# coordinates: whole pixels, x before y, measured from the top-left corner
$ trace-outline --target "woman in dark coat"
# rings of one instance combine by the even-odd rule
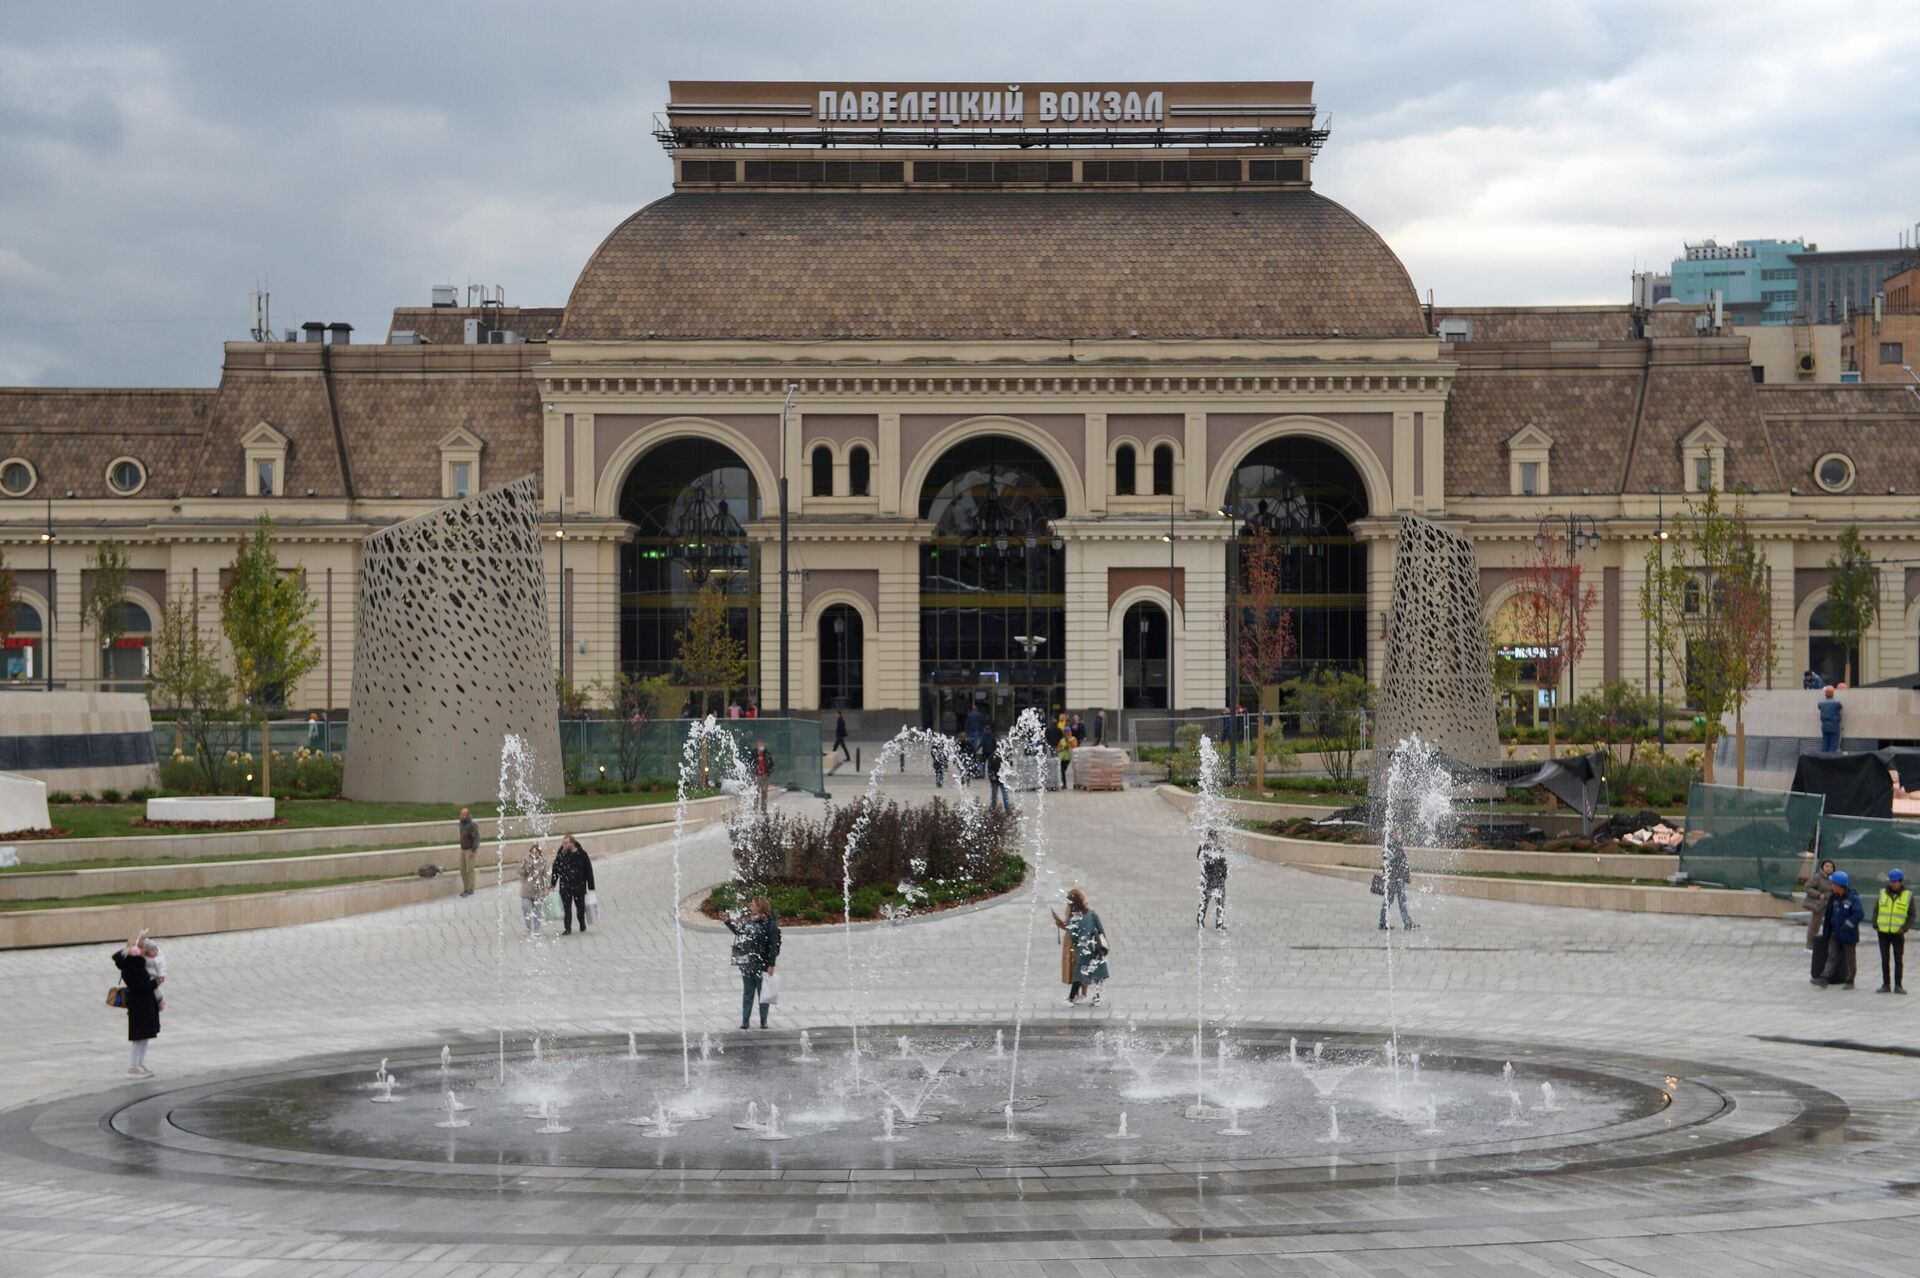
[[[741,1029],[749,1029],[752,1009],[762,992],[765,978],[774,975],[781,946],[780,929],[768,897],[758,896],[752,899],[745,922],[739,923],[727,918],[726,925],[738,939],[733,943],[732,961],[741,971],[743,985]],[[770,1003],[759,1000],[760,1028],[766,1028]]]
[[[1397,902],[1400,917],[1405,930],[1417,930],[1418,926],[1410,918],[1406,896],[1412,873],[1408,856],[1397,832],[1387,836],[1383,846],[1382,899],[1379,913],[1378,928],[1385,931],[1388,926],[1388,906]]]
[[[124,988],[125,1009],[128,1017],[128,1037],[131,1046],[128,1076],[138,1078],[151,1077],[154,1072],[144,1066],[149,1042],[160,1033],[157,987],[148,970],[145,949],[146,930],[129,939],[125,948],[114,951],[111,958],[120,973]]]

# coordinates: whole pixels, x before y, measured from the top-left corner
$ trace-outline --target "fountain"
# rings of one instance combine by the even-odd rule
[[[762,1127],[758,1114],[758,1106],[757,1101],[749,1101],[744,1119],[734,1124],[734,1130],[759,1131]]]
[[[451,1054],[450,1045],[443,1045],[440,1054],[440,1073],[443,1091],[450,1076]]]
[[[1011,1060],[1008,1073],[1008,1140],[1021,1139],[1013,1133],[1011,1113],[1018,1085],[1020,1047],[1030,976],[1034,925],[1044,877],[1042,871],[1046,851],[1044,835],[1046,793],[1044,769],[1052,765],[1044,750],[1044,735],[1038,710],[1031,707],[1023,711],[1001,749],[1000,777],[1004,781],[1015,777],[1006,757],[1013,748],[1015,758],[1024,758],[1037,765],[1031,772],[1036,785],[1034,802],[1022,806],[1020,818],[1033,885],[1026,926],[1019,995],[1016,1005]]]
[[[559,1124],[560,1103],[556,1100],[547,1100],[542,1103],[542,1115],[545,1120],[542,1126],[534,1130],[540,1134],[560,1134],[573,1131],[572,1127]]]
[[[1506,1094],[1509,1102],[1509,1116],[1500,1122],[1502,1127],[1516,1127],[1528,1125],[1524,1116],[1521,1098],[1517,1091],[1511,1091]]]
[[[894,1106],[889,1104],[882,1109],[882,1134],[873,1138],[878,1143],[898,1143],[903,1142],[908,1138],[895,1134]]]
[[[506,1044],[508,1021],[508,985],[505,965],[508,891],[506,876],[506,851],[518,821],[519,835],[543,846],[551,845],[553,834],[551,815],[543,795],[532,746],[519,735],[507,734],[502,743],[497,798],[495,923],[495,947],[497,1034],[497,1074],[493,1082],[482,1087],[503,1088],[507,1081]]]
[[[393,1076],[384,1073],[378,1085],[382,1090],[382,1094],[369,1099],[374,1103],[381,1103],[385,1104],[398,1103],[405,1098],[395,1096],[392,1091],[396,1081]]]
[[[1544,1112],[1552,1113],[1556,1111],[1555,1092],[1553,1085],[1550,1081],[1543,1081],[1540,1085],[1542,1100],[1540,1109]]]
[[[667,1138],[677,1134],[679,1128],[671,1122],[668,1111],[663,1099],[656,1094],[654,1112],[650,1115],[637,1115],[623,1120],[629,1125],[645,1128],[650,1138]]]
[[[1237,1107],[1229,1103],[1226,1107],[1228,1126],[1219,1130],[1218,1135],[1232,1137],[1241,1137],[1251,1135],[1250,1131],[1240,1126]]]
[[[628,1060],[639,1060],[636,1035],[634,1031],[630,1030],[627,1033],[627,1042],[628,1046],[627,1057]]]
[[[1003,1133],[988,1137],[989,1140],[1001,1143],[1023,1143],[1027,1138],[1015,1131],[1015,1106],[1010,1102],[1003,1107],[1005,1129]]]
[[[992,1051],[993,1059],[1004,1059],[1006,1055],[1004,1036],[1004,1030],[996,1029],[994,1033],[994,1045]]]
[[[1109,1135],[1107,1139],[1127,1141],[1140,1139],[1139,1134],[1129,1131],[1127,1113],[1123,1110],[1119,1116],[1117,1129]]]
[[[817,1059],[813,1052],[810,1031],[802,1030],[799,1036],[799,1051],[792,1059],[803,1062],[811,1062]]]
[[[461,1111],[470,1108],[461,1104],[453,1091],[449,1090],[445,1093],[446,1107],[446,1118],[433,1124],[436,1128],[451,1129],[471,1127],[471,1121],[458,1117]]]
[[[668,903],[670,928],[673,936],[678,993],[683,1087],[692,1088],[691,1052],[686,985],[685,944],[678,913],[684,895],[683,852],[690,789],[712,777],[710,754],[716,747],[729,760],[724,770],[726,779],[737,783],[736,812],[749,820],[758,819],[746,761],[733,734],[720,726],[714,716],[709,715],[690,726],[683,748],[676,789],[676,800],[671,849],[673,891]]]
[[[1328,1105],[1329,1127],[1328,1134],[1320,1139],[1320,1143],[1329,1144],[1343,1144],[1348,1142],[1341,1134],[1338,1119],[1338,1112],[1337,1105]]]
[[[780,1130],[780,1112],[777,1104],[770,1103],[767,1124],[756,1134],[758,1139],[765,1141],[785,1141],[792,1138]]]

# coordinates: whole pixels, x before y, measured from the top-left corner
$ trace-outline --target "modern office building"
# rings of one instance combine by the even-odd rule
[[[1672,261],[1670,297],[1680,303],[1709,303],[1717,291],[1727,311],[1764,324],[1791,323],[1798,309],[1797,271],[1792,256],[1807,249],[1800,241],[1764,240],[1741,240],[1726,246],[1709,239],[1685,245],[1683,256]]]
[[[797,713],[843,704],[876,722],[943,722],[976,704],[1004,717],[1023,704],[1150,715],[1226,702],[1235,556],[1254,535],[1273,539],[1298,646],[1294,666],[1379,670],[1399,511],[1431,515],[1473,537],[1496,631],[1542,521],[1590,520],[1600,545],[1580,552],[1599,596],[1574,695],[1602,679],[1659,679],[1637,601],[1653,536],[1705,485],[1740,491],[1764,538],[1782,641],[1776,678],[1794,682],[1823,641],[1824,561],[1843,527],[1859,521],[1876,553],[1920,563],[1920,401],[1896,387],[1755,384],[1746,338],[1696,329],[1692,307],[1427,309],[1391,246],[1313,180],[1325,134],[1308,83],[994,85],[675,82],[660,132],[674,190],[612,228],[561,307],[400,306],[383,341],[314,321],[302,340],[229,342],[216,386],[196,390],[0,389],[0,541],[19,586],[12,668],[69,682],[132,680],[161,603],[187,596],[213,632],[223,568],[261,510],[276,518],[285,564],[307,574],[326,659],[288,698],[298,708],[348,709],[360,538],[435,505],[530,473],[540,480],[556,667],[578,682],[669,668],[693,591],[723,589],[763,708],[787,698]],[[1913,670],[1920,636],[1920,571],[1898,566],[1883,575],[1883,620],[1862,657],[1867,678]],[[80,619],[95,547],[106,540],[130,555],[127,647],[103,653]],[[1688,258],[1776,270],[1754,255]]]
[[[1844,322],[1855,313],[1872,310],[1875,296],[1883,291],[1886,279],[1920,262],[1920,254],[1912,249],[1894,248],[1822,252],[1810,244],[1805,251],[1792,255],[1802,315],[1813,322]]]

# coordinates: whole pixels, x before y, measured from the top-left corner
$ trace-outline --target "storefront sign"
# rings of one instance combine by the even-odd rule
[[[670,123],[682,127],[788,128],[907,125],[919,128],[971,128],[1150,127],[1178,123],[1243,128],[1310,128],[1314,113],[1311,82],[936,83],[866,82],[853,83],[673,81],[668,112]]]

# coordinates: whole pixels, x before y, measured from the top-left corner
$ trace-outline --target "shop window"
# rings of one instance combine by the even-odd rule
[[[35,606],[24,601],[15,601],[5,640],[0,640],[0,679],[25,681],[35,679],[40,673],[38,657],[43,637],[41,613]]]
[[[829,497],[833,495],[833,454],[830,447],[821,444],[813,450],[810,464],[811,476],[811,495],[815,497]]]
[[[1135,449],[1130,445],[1121,445],[1117,450],[1115,456],[1115,476],[1114,491],[1117,496],[1132,496],[1137,492],[1136,459]]]
[[[1172,495],[1174,482],[1174,451],[1171,445],[1163,444],[1156,447],[1153,452],[1152,462],[1153,495]]]
[[[863,497],[870,495],[871,477],[871,464],[869,450],[863,446],[854,446],[849,450],[848,461],[849,485],[849,495]]]

